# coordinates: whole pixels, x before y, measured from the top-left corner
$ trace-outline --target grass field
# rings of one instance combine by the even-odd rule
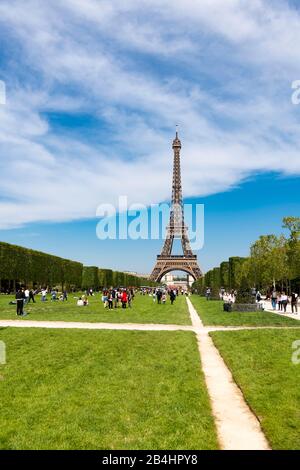
[[[138,293],[132,303],[132,308],[109,310],[103,307],[100,293],[89,297],[89,306],[85,307],[77,307],[75,298],[77,294],[69,295],[68,302],[55,301],[40,302],[40,296],[36,296],[36,304],[30,303],[24,308],[29,315],[21,319],[28,320],[40,320],[79,321],[87,322],[140,323],[183,324],[191,324],[186,302],[184,296],[179,296],[172,307],[168,298],[166,305],[160,305],[154,304],[152,298],[148,296],[143,296]],[[14,299],[14,296],[0,295],[0,319],[16,319],[16,305],[9,305],[9,301]]]
[[[300,327],[300,322],[288,317],[282,317],[273,313],[267,312],[255,312],[251,313],[233,312],[223,312],[223,301],[208,301],[203,297],[194,294],[191,298],[192,302],[198,313],[204,325],[237,326],[284,326],[291,327],[289,326]]]
[[[7,365],[0,365],[0,416],[0,449],[216,449],[217,445],[215,430],[207,394],[199,364],[199,356],[194,334],[189,332],[149,332],[25,329],[8,328],[0,330],[0,339],[6,343],[7,355]]]
[[[296,365],[292,361],[292,355],[294,351],[292,347],[293,342],[300,339],[300,331],[290,329],[288,330],[269,330],[218,332],[211,333],[213,340],[233,374],[235,380],[241,388],[246,399],[252,409],[260,419],[265,434],[273,449],[300,449],[300,364]]]

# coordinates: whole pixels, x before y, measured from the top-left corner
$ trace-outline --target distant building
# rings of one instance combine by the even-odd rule
[[[170,285],[173,284],[174,278],[174,276],[170,273],[168,273],[162,277],[161,282],[164,284]]]
[[[136,272],[130,271],[124,271],[125,274],[131,275],[142,278],[149,279],[150,275],[151,274],[141,274]]]
[[[192,277],[192,276],[187,275],[186,278],[175,276],[170,273],[168,273],[162,277],[161,282],[166,285],[170,287],[181,288],[185,290],[186,289],[192,285],[194,281]]]

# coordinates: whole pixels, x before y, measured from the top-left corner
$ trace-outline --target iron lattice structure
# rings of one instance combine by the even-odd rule
[[[170,219],[169,224],[166,229],[166,237],[161,254],[157,256],[157,261],[149,279],[159,282],[164,275],[171,271],[178,270],[183,271],[190,275],[196,280],[203,276],[197,261],[197,256],[192,253],[188,235],[188,228],[184,221],[184,212],[182,195],[181,172],[180,158],[181,142],[178,137],[178,131],[172,145],[174,155],[173,170],[172,193],[172,201],[170,213]],[[172,255],[172,251],[173,243],[175,238],[181,239],[183,255]]]

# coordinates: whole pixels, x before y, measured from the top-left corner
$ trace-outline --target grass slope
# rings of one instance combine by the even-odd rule
[[[216,449],[217,445],[215,430],[207,393],[199,363],[199,356],[194,334],[189,332],[147,332],[27,329],[8,328],[0,330],[0,339],[6,343],[7,353],[7,365],[0,365],[0,413],[1,417],[0,434],[0,449]]]
[[[151,297],[136,294],[135,299],[132,303],[132,308],[108,310],[104,308],[101,299],[101,294],[97,294],[93,297],[89,297],[89,307],[78,307],[74,298],[78,294],[74,294],[69,296],[68,302],[52,301],[41,302],[40,297],[36,295],[36,304],[30,303],[24,309],[30,314],[23,320],[44,320],[73,321],[94,322],[133,323],[187,324],[191,324],[189,316],[186,302],[183,296],[178,297],[173,306],[170,303],[169,298],[165,305],[154,303]],[[14,299],[14,296],[10,296],[0,295],[0,319],[16,319],[16,306],[12,305],[8,305],[9,301]]]
[[[291,359],[293,351],[292,346],[293,342],[300,339],[299,331],[290,329],[277,331],[273,330],[218,332],[211,333],[213,340],[233,374],[235,380],[241,388],[247,401],[260,420],[265,434],[273,449],[300,449],[300,365],[294,365]]]
[[[267,312],[252,312],[248,313],[236,312],[223,312],[223,302],[219,301],[208,301],[203,297],[196,295],[191,296],[191,300],[199,315],[204,325],[216,326],[214,325],[224,326],[288,326],[300,327],[300,322],[288,317],[282,317],[273,313]]]

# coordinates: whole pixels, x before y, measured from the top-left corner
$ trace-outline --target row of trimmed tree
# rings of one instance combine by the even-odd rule
[[[14,290],[19,283],[28,286],[59,286],[63,289],[91,288],[95,289],[103,287],[118,286],[131,286],[152,285],[149,280],[136,276],[121,272],[114,271],[109,269],[100,269],[96,267],[86,267],[81,263],[69,260],[34,250],[2,242],[0,242],[0,290]]]
[[[283,235],[277,236],[272,234],[261,236],[250,246],[250,253],[248,257],[232,257],[227,261],[222,262],[219,267],[214,268],[207,272],[204,277],[193,284],[193,288],[200,293],[207,287],[210,286],[215,294],[222,288],[228,291],[232,289],[249,288],[255,288],[266,292],[273,287],[289,292],[293,289],[299,291],[300,287],[300,217],[284,217],[282,227],[288,231],[288,236]]]
[[[97,289],[103,287],[119,286],[124,287],[133,286],[137,287],[144,286],[154,286],[157,284],[148,279],[124,272],[114,271],[110,269],[103,269],[92,266],[88,267],[84,266],[82,274],[82,288],[86,289],[91,287]]]

